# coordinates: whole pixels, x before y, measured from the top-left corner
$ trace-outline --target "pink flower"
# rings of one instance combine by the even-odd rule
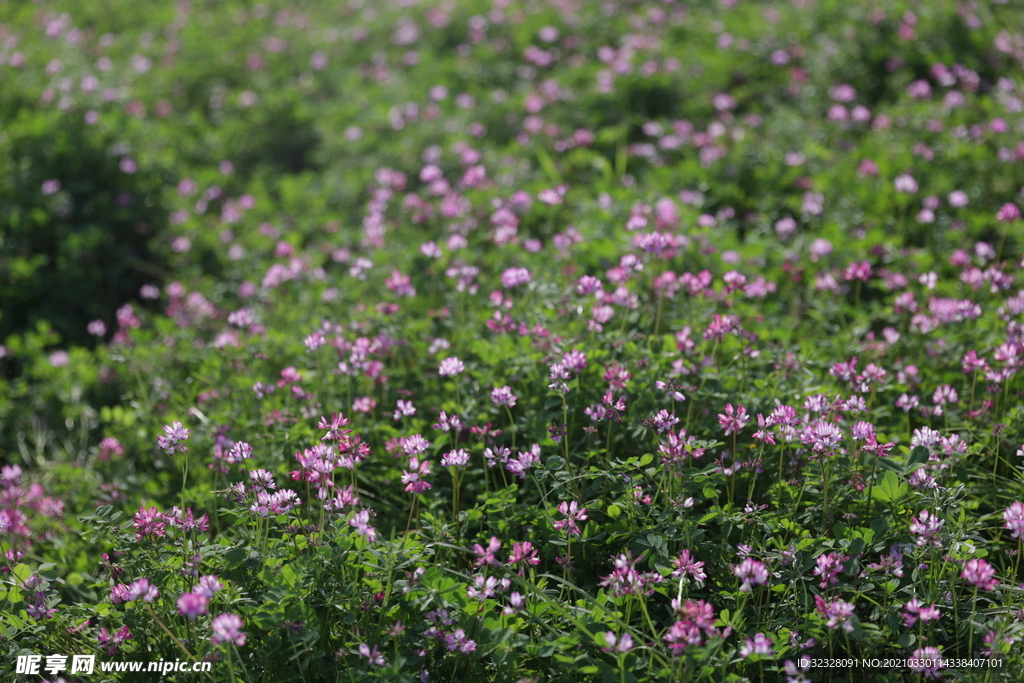
[[[521,564],[538,565],[540,561],[537,551],[532,546],[532,542],[526,541],[521,543],[517,542],[513,542],[513,548],[512,553],[508,561],[509,565]]]
[[[469,598],[483,600],[494,596],[499,584],[498,580],[492,576],[481,576],[474,577],[474,584],[466,590]]]
[[[149,536],[157,538],[165,536],[165,527],[166,521],[164,517],[154,505],[149,508],[142,507],[133,517],[136,533],[136,539],[140,540]]]
[[[134,601],[141,600],[145,602],[152,602],[159,596],[159,592],[157,588],[149,583],[147,579],[143,578],[127,586],[125,594],[125,601],[129,602]]]
[[[531,274],[526,268],[509,268],[504,271],[501,277],[502,286],[508,289],[527,284],[531,281]]]
[[[837,577],[843,570],[842,564],[849,558],[841,554],[837,553],[822,554],[817,559],[817,567],[813,573],[816,576],[821,576],[820,588],[823,589],[830,585],[835,586],[838,582]]]
[[[476,567],[487,566],[498,566],[498,562],[495,556],[496,552],[500,549],[502,544],[498,538],[492,536],[486,549],[479,544],[474,544],[473,550],[477,557],[475,564]]]
[[[903,174],[896,177],[894,181],[894,189],[898,192],[911,194],[917,192],[918,188],[918,185],[915,179],[909,174]]]
[[[106,649],[108,655],[113,655],[116,650],[116,646],[128,640],[132,639],[132,634],[127,626],[122,626],[121,629],[112,635],[107,632],[105,628],[100,627],[100,632],[98,638],[98,644]]]
[[[503,608],[502,613],[506,615],[515,615],[521,613],[525,606],[525,597],[516,591],[513,591],[509,597],[509,604]]]
[[[837,598],[831,601],[827,602],[820,596],[815,596],[816,609],[819,613],[826,621],[826,626],[830,629],[835,629],[841,627],[848,633],[853,630],[852,618],[854,609],[854,605]]]
[[[349,434],[351,430],[341,429],[350,423],[341,413],[333,413],[329,424],[325,417],[321,416],[317,429],[326,429],[327,433],[323,436],[321,440],[341,440],[345,435]]]
[[[398,270],[393,270],[390,277],[385,282],[385,286],[399,296],[412,297],[416,296],[416,290],[411,284],[410,276],[401,274]]]
[[[507,384],[505,386],[493,389],[491,393],[491,397],[495,406],[504,406],[513,407],[516,405],[517,397],[512,393],[511,389]]]
[[[671,575],[675,578],[681,578],[689,574],[695,581],[705,581],[707,577],[703,569],[705,563],[695,561],[688,549],[683,549],[678,557],[673,562],[676,568]]]
[[[415,415],[416,409],[412,402],[398,399],[396,403],[396,408],[394,412],[393,418],[396,422],[404,417]]]
[[[972,559],[967,561],[961,574],[961,578],[965,579],[968,583],[983,590],[994,590],[999,584],[999,580],[995,577],[996,569],[983,559]]]
[[[587,367],[587,357],[585,353],[574,349],[565,354],[561,362],[562,366],[569,371],[578,374]]]
[[[456,357],[450,357],[441,361],[438,374],[443,377],[453,377],[464,372],[465,371],[465,367],[461,360]]]
[[[1011,538],[1020,539],[1024,533],[1024,505],[1020,502],[1014,502],[1003,512],[1004,526],[1011,531]]]
[[[773,656],[772,643],[771,639],[766,636],[762,633],[757,633],[753,639],[747,638],[743,646],[741,646],[739,653],[741,657],[745,658],[751,655],[769,656]]]
[[[927,622],[941,617],[941,613],[937,605],[933,604],[929,606],[922,605],[915,597],[903,606],[904,614],[904,623],[909,628],[914,626],[919,618],[922,622]]]
[[[197,617],[206,613],[209,602],[208,596],[190,592],[180,596],[177,602],[178,611],[182,615],[187,617],[190,621],[194,621]]]
[[[423,478],[430,474],[430,464],[428,460],[420,461],[415,457],[411,457],[409,463],[409,469],[402,474],[401,481],[407,485],[404,491],[416,493],[421,493],[432,488],[432,485]]]
[[[924,674],[926,678],[940,678],[940,670],[946,668],[942,654],[941,649],[936,647],[925,647],[915,650],[911,655],[907,664],[909,669],[915,672]]]
[[[584,521],[588,519],[586,512],[586,508],[580,508],[576,501],[569,502],[563,501],[558,505],[558,511],[567,518],[554,522],[553,525],[556,530],[563,531],[569,535],[581,536],[581,532],[577,524],[578,521]]]
[[[167,454],[173,456],[176,452],[181,453],[187,453],[188,449],[185,443],[188,439],[191,433],[189,429],[183,427],[182,423],[175,421],[170,425],[164,427],[166,436],[158,436],[157,441],[160,448],[164,449]]]
[[[634,646],[634,642],[629,633],[623,633],[621,637],[617,637],[613,631],[604,632],[604,636],[607,646],[601,649],[605,652],[612,653],[626,653],[632,650]]]
[[[941,548],[941,542],[938,537],[944,522],[926,510],[922,510],[917,517],[911,517],[910,533],[917,537],[914,541],[918,547],[929,545],[936,548]]]
[[[446,412],[442,410],[439,416],[439,421],[433,425],[434,428],[446,433],[453,430],[457,432],[461,429],[462,426],[460,418],[456,415],[448,416]]]
[[[246,641],[246,634],[241,631],[243,625],[243,621],[241,617],[232,613],[222,614],[214,618],[211,623],[212,633],[211,642],[214,646],[223,643],[232,643],[237,646],[243,646]]]
[[[363,643],[358,646],[359,654],[368,660],[368,663],[378,666],[386,666],[386,661],[380,652],[377,645],[370,647],[364,643]]]
[[[742,583],[739,589],[742,592],[750,592],[753,586],[766,584],[769,578],[769,573],[767,567],[761,562],[748,557],[742,561],[739,565],[733,567],[732,571],[734,575],[741,579]]]
[[[449,652],[453,652],[457,651],[464,654],[468,654],[476,649],[476,644],[474,640],[469,639],[463,629],[459,628],[452,633],[447,635],[443,638],[446,647]]]
[[[223,585],[215,575],[208,575],[200,578],[198,584],[193,590],[194,593],[204,596],[208,598],[212,598],[214,594],[223,588]]]
[[[702,641],[700,629],[691,621],[681,620],[676,622],[670,627],[669,632],[662,638],[665,640],[675,656],[681,656],[687,647],[691,645],[700,645]]]
[[[1012,222],[1021,218],[1021,211],[1017,206],[1011,203],[1005,203],[999,210],[996,215],[997,220],[1004,222]]]
[[[745,407],[739,404],[734,410],[733,404],[727,404],[724,414],[718,414],[718,420],[726,435],[735,434],[739,433],[749,421]]]
[[[454,466],[464,467],[468,464],[470,457],[467,451],[463,449],[451,450],[441,458],[441,465],[445,467]]]
[[[369,523],[370,511],[366,509],[357,512],[349,522],[350,526],[354,527],[359,535],[366,537],[372,543],[376,538],[376,531]]]

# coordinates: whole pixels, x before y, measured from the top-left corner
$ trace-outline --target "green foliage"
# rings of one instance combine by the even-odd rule
[[[209,681],[790,681],[803,658],[901,659],[935,654],[986,663],[947,669],[956,680],[1017,680],[1021,677],[1022,382],[1021,222],[996,213],[1021,200],[1020,8],[994,3],[519,2],[154,2],[58,0],[0,5],[0,364],[0,553],[10,553],[0,586],[0,678],[13,679],[18,654],[97,654],[99,661],[210,661]],[[859,666],[832,679],[909,680],[925,672]],[[107,343],[87,349],[86,323],[104,319]]]

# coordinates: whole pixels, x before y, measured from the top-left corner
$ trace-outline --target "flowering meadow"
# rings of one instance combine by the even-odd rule
[[[1019,681],[1024,677],[1024,70],[1024,12],[1014,0],[617,0],[151,0],[0,0],[0,669],[2,681],[394,682]],[[102,662],[210,662],[206,673],[103,673]],[[74,672],[57,656],[95,655],[94,673]],[[37,672],[18,663],[42,656]]]

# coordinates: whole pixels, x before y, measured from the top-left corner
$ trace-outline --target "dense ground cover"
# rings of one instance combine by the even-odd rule
[[[169,673],[165,680],[312,681],[1019,680],[1021,675],[1024,412],[1023,224],[1022,12],[1008,3],[694,2],[155,2],[142,14],[135,2],[0,2],[0,290],[5,334],[0,400],[0,545],[6,558],[0,596],[0,676],[15,680],[17,655],[97,655],[100,661],[211,660],[209,674]],[[44,680],[139,680],[139,674],[100,673],[86,676],[53,667]],[[825,658],[859,662],[823,669]]]

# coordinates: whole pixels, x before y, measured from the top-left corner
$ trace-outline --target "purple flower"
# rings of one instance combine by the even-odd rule
[[[531,279],[531,274],[526,268],[509,268],[502,273],[501,280],[503,287],[507,288],[512,288],[529,283]]]
[[[911,194],[917,192],[918,188],[918,185],[915,179],[909,174],[903,174],[896,177],[894,181],[894,189],[898,192]]]
[[[695,561],[688,549],[683,549],[678,557],[673,562],[676,568],[671,575],[675,578],[681,578],[689,574],[694,580],[704,582],[707,578],[706,574],[703,569],[705,563]]]
[[[440,411],[439,422],[433,425],[435,429],[438,429],[446,433],[452,430],[458,431],[461,430],[462,426],[460,418],[456,415],[448,416],[444,410]]]
[[[660,434],[668,430],[672,429],[675,425],[679,423],[680,419],[676,417],[675,413],[662,409],[661,411],[651,418],[650,422]]]
[[[821,419],[810,429],[808,434],[809,440],[815,453],[822,454],[831,454],[842,439],[842,432],[837,426]]]
[[[767,567],[761,562],[748,557],[738,565],[732,568],[733,574],[742,580],[739,590],[742,592],[750,592],[754,585],[762,585],[768,582],[769,574]]]
[[[354,527],[359,535],[366,537],[371,543],[376,539],[376,531],[369,523],[370,511],[366,509],[357,512],[349,522],[350,526]]]
[[[142,578],[128,586],[125,595],[125,601],[129,602],[139,600],[146,602],[152,602],[159,596],[159,592],[157,588],[149,583],[147,579]]]
[[[468,638],[463,629],[459,628],[452,633],[444,636],[444,640],[447,650],[451,652],[457,651],[464,654],[468,654],[476,649],[476,642]]]
[[[132,634],[127,626],[121,626],[123,627],[111,636],[105,629],[101,627],[99,635],[97,639],[100,646],[106,648],[107,655],[113,655],[116,650],[116,646],[128,640],[132,639]]]
[[[358,646],[359,654],[367,659],[369,663],[378,666],[385,666],[386,662],[384,658],[375,644],[372,648],[364,643]]]
[[[916,536],[915,543],[918,547],[929,545],[936,548],[941,548],[941,542],[938,537],[944,522],[926,510],[922,510],[916,518],[911,517],[910,533]]]
[[[588,519],[586,512],[586,508],[580,508],[576,501],[569,502],[563,501],[558,505],[558,511],[567,518],[554,522],[553,525],[556,530],[563,531],[569,535],[581,536],[581,532],[577,524],[578,521],[584,521]]]
[[[1004,526],[1011,531],[1011,538],[1020,539],[1024,533],[1024,505],[1020,502],[1014,502],[1003,512]]]
[[[747,638],[743,646],[741,646],[739,653],[741,657],[745,658],[751,655],[768,656],[773,656],[772,643],[771,639],[766,636],[762,633],[757,633],[753,639]]]
[[[212,633],[211,642],[214,646],[223,643],[232,643],[237,646],[243,646],[246,641],[246,634],[240,630],[243,625],[243,621],[241,617],[232,613],[222,614],[214,618],[211,623]]]
[[[634,648],[634,642],[629,633],[623,633],[621,637],[617,637],[613,631],[604,632],[604,636],[607,646],[601,649],[605,652],[612,653],[628,653]]]
[[[503,406],[513,407],[516,405],[517,397],[512,393],[511,389],[507,384],[505,386],[493,389],[491,393],[492,402],[497,406]]]
[[[176,421],[170,425],[164,427],[166,436],[159,436],[157,440],[160,448],[164,449],[167,454],[173,456],[176,452],[181,453],[187,453],[188,449],[185,443],[189,438],[191,431],[183,426],[180,422]]]
[[[208,575],[200,578],[198,585],[193,590],[194,593],[210,598],[218,591],[222,589],[223,585],[215,575]]]
[[[937,605],[933,604],[929,606],[922,605],[915,597],[903,606],[904,614],[904,623],[909,628],[914,626],[919,618],[922,622],[927,622],[941,617],[941,613]]]
[[[499,584],[498,580],[492,576],[481,576],[474,577],[474,584],[467,589],[467,594],[469,598],[483,600],[494,596]]]
[[[587,358],[586,354],[578,350],[571,350],[564,355],[561,364],[568,370],[574,373],[579,374],[587,365]]]
[[[133,519],[136,532],[136,539],[140,540],[149,536],[157,538],[165,536],[165,528],[166,522],[165,518],[154,505],[149,508],[142,507],[134,516]]]
[[[453,377],[464,372],[465,371],[465,367],[462,361],[456,357],[450,357],[441,361],[438,372],[439,375],[443,377]]]
[[[993,590],[999,585],[999,581],[995,576],[996,572],[995,568],[983,559],[972,559],[967,561],[961,574],[961,578],[965,579],[968,583],[977,587],[983,590]]]
[[[837,599],[827,602],[820,596],[815,596],[816,609],[819,613],[826,621],[826,626],[830,629],[835,629],[841,627],[848,633],[852,632],[853,628],[852,619],[854,609],[854,605],[837,598]]]
[[[907,665],[912,671],[923,674],[927,678],[940,678],[940,670],[946,667],[945,660],[943,659],[941,649],[936,647],[924,647],[916,650],[912,653]]]
[[[415,434],[400,439],[403,452],[408,456],[417,456],[425,452],[430,445],[429,441],[419,434]]]
[[[475,566],[479,567],[484,566],[498,566],[499,564],[495,556],[496,552],[500,549],[502,544],[498,538],[492,536],[486,549],[479,544],[474,544],[473,549],[474,554],[479,558],[475,561]]]
[[[416,409],[411,401],[407,401],[400,399],[397,402],[393,417],[395,421],[399,421],[402,417],[415,415]]]
[[[463,449],[451,450],[441,458],[441,465],[446,467],[451,466],[458,466],[463,467],[468,464],[470,457],[467,451]]]
[[[835,586],[838,582],[837,577],[843,570],[842,563],[850,558],[838,553],[830,553],[821,555],[817,559],[817,567],[812,574],[821,577],[820,588],[824,589],[830,585]]]
[[[415,457],[411,457],[409,463],[409,469],[402,474],[401,479],[402,483],[407,484],[405,491],[416,493],[421,493],[432,488],[432,485],[423,478],[430,473],[430,464],[428,460],[420,461]]]
[[[643,558],[633,558],[628,553],[618,555],[614,560],[614,571],[603,578],[599,585],[609,587],[614,595],[618,596],[648,594],[654,593],[652,585],[660,582],[664,579],[658,572],[638,572],[635,567],[636,563]]]
[[[749,420],[744,406],[739,405],[734,409],[733,404],[727,404],[724,414],[718,414],[718,420],[726,435],[735,434],[742,430]]]
[[[342,429],[350,423],[341,413],[333,413],[330,423],[322,415],[318,424],[318,429],[326,429],[327,431],[321,440],[329,440],[340,441],[351,431]]]
[[[517,542],[513,542],[513,549],[508,562],[509,565],[522,564],[538,565],[540,561],[537,551],[532,546],[532,542],[526,541],[521,543]]]
[[[194,593],[185,593],[178,598],[177,605],[180,614],[186,617],[193,622],[197,617],[206,613],[210,599],[205,595]]]

